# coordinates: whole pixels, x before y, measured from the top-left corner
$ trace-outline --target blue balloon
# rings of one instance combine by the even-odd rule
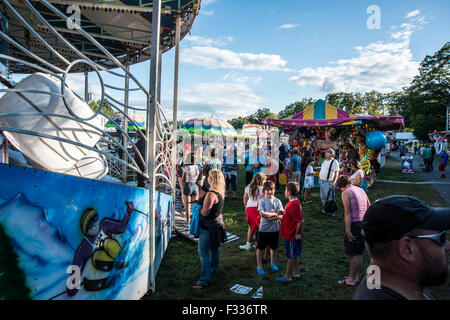
[[[374,150],[379,150],[383,148],[386,144],[387,140],[385,134],[382,132],[377,130],[368,133],[365,140],[367,147]]]

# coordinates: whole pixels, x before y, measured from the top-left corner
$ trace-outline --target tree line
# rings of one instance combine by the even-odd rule
[[[357,92],[335,92],[327,95],[325,101],[351,114],[368,114],[373,116],[392,115],[400,115],[404,117],[406,130],[413,131],[418,139],[424,140],[428,139],[428,133],[445,130],[446,112],[447,108],[450,104],[450,71],[449,67],[450,51],[450,42],[446,42],[443,47],[432,56],[427,55],[419,66],[419,71],[410,84],[399,91],[384,93],[373,90],[365,93]],[[311,105],[316,100],[310,97],[290,104],[278,113],[274,113],[268,108],[261,108],[249,116],[235,118],[228,121],[237,129],[241,129],[244,124],[256,123],[255,118],[262,118],[281,119],[295,114]]]

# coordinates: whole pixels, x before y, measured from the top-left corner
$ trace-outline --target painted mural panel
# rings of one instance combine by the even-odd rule
[[[140,299],[147,291],[149,260],[149,243],[148,190],[37,170],[0,165],[0,222],[6,234],[11,240],[13,249],[18,257],[19,268],[24,272],[27,286],[30,290],[32,299]],[[170,210],[172,198],[162,193],[156,193],[157,205],[155,225],[156,233],[156,251],[161,253],[154,265],[159,264],[170,236]]]

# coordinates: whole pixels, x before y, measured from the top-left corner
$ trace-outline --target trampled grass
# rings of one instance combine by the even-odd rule
[[[228,231],[239,236],[240,240],[224,245],[220,250],[220,271],[218,276],[212,279],[210,287],[199,290],[190,289],[200,276],[200,262],[195,244],[179,236],[171,241],[156,278],[156,292],[145,299],[156,299],[195,300],[199,299],[240,300],[251,300],[251,295],[262,285],[264,289],[264,299],[277,300],[283,299],[294,300],[312,300],[351,299],[356,288],[340,285],[336,282],[348,274],[348,259],[344,252],[343,239],[345,230],[342,205],[339,192],[336,193],[339,209],[336,217],[322,216],[320,197],[317,188],[312,192],[313,202],[303,206],[302,211],[305,222],[303,238],[303,253],[300,264],[301,279],[285,284],[275,282],[275,278],[285,272],[286,262],[284,240],[280,238],[277,254],[277,264],[280,269],[279,273],[271,273],[268,265],[264,265],[267,275],[261,276],[256,274],[255,250],[241,251],[238,246],[245,243],[247,227],[242,199],[245,179],[242,167],[238,173],[238,200],[226,199],[224,215]],[[434,206],[444,206],[445,202],[431,185],[392,184],[379,182],[374,184],[367,193],[372,202],[385,196],[396,194],[406,194],[415,196]],[[386,166],[376,177],[381,180],[422,181],[420,174],[402,174],[400,161],[396,159],[388,159]],[[447,284],[428,290],[438,299],[450,299],[450,294]],[[244,296],[234,293],[229,290],[235,283],[253,288],[252,292]],[[366,269],[370,261],[368,254],[364,251],[362,272]],[[276,195],[285,205],[288,201],[284,197],[282,188]]]

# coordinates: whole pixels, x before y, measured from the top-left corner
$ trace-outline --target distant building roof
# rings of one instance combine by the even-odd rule
[[[414,140],[415,138],[414,134],[411,132],[396,132],[395,135],[395,139],[398,140]]]

